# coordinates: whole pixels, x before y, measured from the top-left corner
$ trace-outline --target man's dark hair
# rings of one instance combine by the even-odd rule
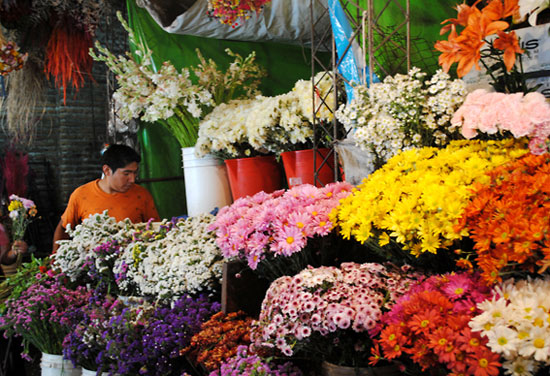
[[[101,166],[105,165],[109,166],[113,173],[119,168],[122,168],[133,162],[139,163],[141,159],[138,153],[133,149],[125,145],[116,144],[108,147],[103,154],[101,158]]]

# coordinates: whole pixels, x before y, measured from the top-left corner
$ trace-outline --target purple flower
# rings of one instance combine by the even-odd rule
[[[301,376],[303,373],[289,362],[282,364],[277,364],[263,359],[256,354],[249,353],[247,346],[239,346],[236,356],[229,359],[221,365],[220,369],[212,372],[209,376],[234,376],[239,375],[248,376],[255,375],[278,376]]]
[[[79,308],[87,303],[90,297],[90,292],[83,287],[79,287],[73,290],[66,287],[62,275],[57,275],[55,279],[49,279],[38,281],[23,291],[19,297],[7,301],[5,314],[0,317],[0,328],[5,331],[5,337],[13,335],[22,337],[26,352],[30,343],[37,347],[40,351],[53,354],[62,354],[62,341],[68,332],[82,319]]]
[[[184,296],[169,306],[159,304],[155,306],[149,305],[134,307],[126,307],[116,314],[112,316],[106,326],[102,337],[106,344],[102,356],[112,360],[108,371],[121,374],[144,375],[162,375],[169,374],[183,359],[179,351],[190,344],[191,337],[200,330],[201,325],[220,309],[220,303],[211,303],[204,295],[194,299],[189,296]]]

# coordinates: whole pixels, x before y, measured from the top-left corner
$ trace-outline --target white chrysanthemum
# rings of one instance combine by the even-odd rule
[[[530,279],[515,281],[510,279],[494,289],[495,296],[501,296],[478,304],[481,314],[471,320],[470,325],[473,330],[478,330],[489,339],[489,345],[492,350],[500,354],[507,360],[506,367],[508,374],[530,374],[541,365],[547,365],[550,361],[550,317],[547,309],[550,289],[550,277],[542,279]],[[516,360],[524,358],[527,363]],[[515,338],[512,337],[512,331],[516,333]]]
[[[532,327],[529,338],[522,342],[518,351],[520,355],[527,358],[531,358],[531,357],[540,362],[547,363],[550,357],[550,333],[546,328],[536,327]]]
[[[532,360],[519,357],[512,360],[508,360],[503,363],[503,367],[507,375],[518,376],[529,376],[534,375],[538,368],[537,364]]]
[[[220,105],[199,124],[199,137],[195,149],[198,156],[210,153],[224,153],[234,157],[239,156],[239,147],[248,144],[257,151],[279,153],[290,149],[291,145],[312,143],[313,137],[313,105],[321,106],[312,100],[313,87],[311,81],[299,80],[291,92],[274,97],[257,96],[254,100],[242,101],[232,101],[226,105]],[[325,74],[321,79],[321,73],[315,77],[318,96],[323,97],[332,91],[332,85],[329,74]],[[330,120],[333,114],[327,115],[327,109],[325,105],[316,115],[321,120]],[[331,104],[330,96],[325,100]],[[337,107],[333,103],[332,108]]]
[[[471,320],[469,324],[473,331],[478,331],[487,330],[497,325],[501,324],[505,324],[505,313],[507,309],[507,301],[502,298],[498,299],[494,298],[491,300],[486,300],[482,302],[477,305],[479,309],[483,312],[481,315],[475,317]]]
[[[94,257],[92,250],[106,241],[115,240],[121,240],[130,237],[133,232],[145,226],[144,224],[133,224],[128,220],[118,222],[105,211],[100,214],[91,215],[73,229],[68,224],[67,232],[72,239],[58,241],[59,247],[55,254],[52,255],[54,267],[58,268],[64,273],[73,281],[82,276],[83,270],[83,266],[87,257]]]
[[[224,151],[232,155],[230,145],[236,145],[247,142],[246,120],[249,116],[256,102],[257,101],[248,99],[246,100],[233,100],[226,104],[221,104],[214,109],[210,114],[206,116],[199,126],[199,135],[195,150],[198,156],[203,156],[207,154]]]
[[[487,333],[488,345],[491,350],[496,353],[502,354],[508,358],[517,354],[517,347],[520,342],[517,331],[502,325],[496,325],[492,330]]]
[[[464,81],[458,80],[451,81],[449,75],[440,70],[430,79],[417,68],[412,68],[407,76],[400,74],[386,77],[383,82],[374,84],[369,87],[362,85],[354,88],[354,99],[346,105],[339,108],[335,115],[346,129],[357,128],[354,133],[354,138],[363,150],[370,150],[383,162],[400,152],[411,147],[426,146],[444,146],[451,138],[459,135],[458,129],[450,125],[450,115],[454,113],[463,101],[466,94]]]

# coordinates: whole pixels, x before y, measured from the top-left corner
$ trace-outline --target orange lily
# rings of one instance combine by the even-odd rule
[[[434,48],[443,53],[438,57],[438,62],[445,72],[448,72],[452,64],[458,61],[458,55],[460,51],[460,45],[455,42],[457,35],[455,25],[448,25],[451,26],[451,33],[448,39],[449,40],[437,41]]]
[[[478,63],[481,57],[480,51],[484,44],[485,44],[482,40],[474,38],[468,38],[468,36],[464,34],[457,38],[457,41],[460,45],[461,49],[459,53],[457,72],[458,77],[462,77],[468,73],[472,68],[475,64],[476,69],[480,70]]]
[[[456,9],[458,10],[457,18],[453,18],[447,19],[441,22],[441,24],[450,23],[450,24],[443,27],[440,31],[440,36],[451,30],[451,27],[456,25],[465,26],[467,25],[470,15],[474,13],[478,13],[481,11],[475,6],[482,0],[478,0],[471,6],[469,6],[465,3],[457,5]]]
[[[501,31],[497,31],[498,37],[494,42],[493,46],[496,48],[504,51],[504,55],[503,58],[507,71],[510,71],[514,65],[516,57],[516,53],[520,54],[524,52],[524,50],[520,48],[518,39],[514,31],[507,33]]]
[[[476,38],[483,39],[488,36],[508,28],[509,24],[504,21],[496,21],[492,19],[490,14],[484,13],[474,14],[470,17],[468,21],[468,25],[461,35],[466,34],[471,34],[476,36]]]
[[[520,19],[519,6],[519,1],[517,0],[504,0],[504,6],[502,18],[506,18],[507,17],[512,16],[514,20]]]
[[[493,0],[481,11],[489,16],[494,20],[500,19],[504,19],[510,16],[519,17],[519,7],[518,0],[504,0],[504,3],[500,0]]]
[[[501,0],[492,0],[487,6],[483,8],[482,13],[488,18],[493,21],[496,20],[501,19],[503,14],[504,8],[502,3]]]

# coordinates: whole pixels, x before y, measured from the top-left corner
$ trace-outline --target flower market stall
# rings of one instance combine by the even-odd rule
[[[219,62],[197,40],[187,38],[186,59],[169,61],[150,31],[159,25],[131,0],[127,17],[120,11],[117,17],[133,50],[120,56],[98,41],[89,55],[117,75],[113,99],[121,105],[119,115],[125,121],[142,120],[140,139],[145,147],[160,147],[148,138],[157,131],[176,145],[179,165],[182,148],[199,160],[207,156],[224,172],[231,199],[156,222],[117,221],[106,210],[67,228],[69,239],[58,241],[59,248],[46,258],[18,257],[13,275],[0,282],[0,328],[6,337],[21,340],[23,358],[41,361],[41,375],[150,375],[157,376],[291,375],[318,376],[365,375],[544,376],[550,372],[550,102],[522,69],[527,46],[516,31],[538,21],[550,8],[548,1],[482,0],[459,3],[439,20],[438,69],[417,68],[385,76],[373,66],[379,82],[343,82],[343,73],[328,69],[311,75],[289,74],[287,86],[272,82],[273,51],[264,46],[225,41]],[[330,165],[326,184],[320,184],[310,162],[299,174],[288,165],[288,153],[331,153],[335,140],[323,137],[316,124],[328,127],[336,122],[343,136],[366,156],[361,183],[334,181],[343,165]],[[228,2],[209,0],[210,22],[226,22],[235,28],[269,14],[278,2],[246,0]],[[34,202],[13,194],[9,205],[10,233],[14,241],[25,237],[28,224],[41,214]],[[478,68],[490,86],[472,86],[464,77]],[[186,174],[185,184],[204,196],[211,195],[202,182],[191,183]],[[251,46],[266,49],[262,53],[246,49]],[[170,159],[171,152],[152,151]],[[282,70],[290,63],[280,56]]]

